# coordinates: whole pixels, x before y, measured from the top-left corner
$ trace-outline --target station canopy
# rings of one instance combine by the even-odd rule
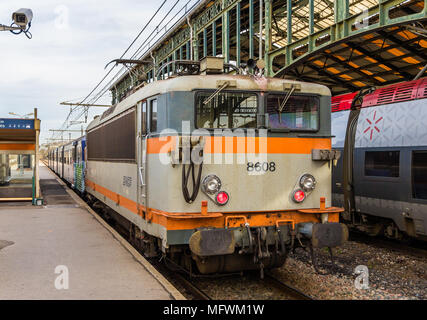
[[[334,95],[349,92],[357,91],[364,87],[372,86],[380,87],[399,82],[412,80],[427,63],[427,19],[425,18],[399,24],[394,23],[380,27],[374,27],[382,19],[397,19],[415,15],[425,15],[425,0],[413,0],[401,1],[389,10],[385,18],[384,13],[374,10],[379,4],[378,0],[349,0],[349,16],[360,15],[359,24],[365,23],[367,31],[351,36],[339,36],[321,49],[308,52],[307,44],[293,48],[292,53],[295,63],[285,65],[285,55],[276,57],[273,62],[273,68],[277,76],[324,84],[331,88]],[[292,22],[292,42],[296,42],[309,36],[310,25],[308,0],[293,1]],[[324,0],[314,0],[313,34],[329,28],[337,28],[334,17],[334,1]],[[286,6],[286,1],[283,1],[284,8],[277,7],[273,10],[272,33],[273,46],[279,49],[287,45],[286,28],[287,21]],[[330,41],[330,33],[316,39],[319,44]],[[356,25],[348,25],[349,30]]]

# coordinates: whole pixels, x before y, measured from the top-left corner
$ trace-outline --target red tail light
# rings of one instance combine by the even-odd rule
[[[299,203],[305,200],[306,195],[304,191],[300,189],[296,190],[293,194],[293,200],[298,203]]]
[[[224,191],[220,191],[216,196],[216,200],[217,204],[222,205],[224,205],[228,202],[229,198],[229,197],[228,193]]]

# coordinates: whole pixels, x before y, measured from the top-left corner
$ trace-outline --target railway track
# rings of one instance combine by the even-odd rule
[[[264,281],[265,281],[274,286],[280,290],[284,291],[285,293],[291,297],[291,300],[315,300],[314,298],[306,294],[292,286],[283,282],[280,280],[267,273],[266,275],[265,273]]]
[[[265,274],[264,279],[260,279],[257,273],[252,275],[248,281],[254,281],[259,287],[260,292],[265,291],[270,291],[272,287],[276,288],[280,292],[287,297],[287,300],[316,300],[310,296],[290,285],[276,278],[272,275],[268,273]],[[156,264],[156,268],[162,270],[162,274],[166,276],[168,280],[176,283],[186,291],[190,298],[197,300],[214,300],[197,282],[197,280],[202,278],[192,278],[179,272],[174,272],[167,268],[162,264]],[[236,286],[238,286],[237,281],[240,276],[232,276],[228,279],[236,279]],[[214,279],[220,283],[221,279]]]
[[[196,283],[198,278],[191,278],[180,271],[176,272],[157,260],[148,260],[159,272],[180,289],[180,291],[185,291],[187,298],[197,300],[212,300],[212,298]],[[273,286],[291,300],[312,300],[314,299],[295,288],[277,279],[270,274],[266,273],[263,280],[253,275],[252,280],[259,284],[261,290],[264,286],[265,290],[270,290]],[[97,209],[92,207],[93,211],[101,218],[105,221],[126,239],[127,239],[129,235],[125,229],[119,227],[114,223],[105,219],[105,216],[99,213]],[[236,280],[240,276],[235,276]],[[221,281],[220,279],[216,279],[214,280]],[[131,242],[128,243],[133,246]],[[72,188],[71,191],[75,192]]]
[[[190,299],[197,300],[212,300],[212,298],[195,284],[190,278],[179,271],[175,271],[170,269],[164,264],[158,261],[150,261],[155,268],[164,276],[177,287],[178,287],[183,294],[185,290],[185,296]]]
[[[417,246],[412,245],[397,241],[397,240],[374,237],[362,233],[356,232],[351,232],[350,240],[370,245],[387,249],[405,254],[410,254],[416,257],[425,259],[427,256],[427,250],[422,248],[417,245]]]
[[[198,278],[192,278],[180,271],[173,270],[169,268],[163,263],[156,260],[148,260],[162,275],[177,287],[177,289],[189,299],[194,300],[214,300],[197,282]],[[289,300],[315,300],[301,291],[281,281],[270,274],[266,273],[264,279],[260,279],[257,271],[250,280],[253,281],[259,286],[260,292],[265,291],[270,291],[273,286],[276,290],[284,295]],[[117,230],[117,225],[112,225],[116,230],[124,236],[127,236],[124,230],[120,228]],[[238,275],[237,275],[233,277],[237,283]],[[214,279],[218,282],[222,281],[219,279]],[[103,219],[102,215],[99,216]],[[107,223],[111,224],[107,220]],[[221,284],[217,285],[221,287]]]
[[[180,274],[175,274],[175,280],[177,280],[182,284],[184,285],[185,289],[189,291],[192,296],[197,300],[212,300],[210,296],[208,295],[196,285],[184,276]]]

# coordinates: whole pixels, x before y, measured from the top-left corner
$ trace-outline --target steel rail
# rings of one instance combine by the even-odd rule
[[[195,284],[190,277],[183,275],[180,270],[175,271],[170,268],[164,263],[156,259],[152,260],[146,260],[169,281],[178,283],[187,293],[189,295],[196,300],[212,300],[212,298]],[[269,284],[286,293],[286,295],[291,297],[292,300],[315,300],[315,299],[292,286],[281,281],[268,273],[265,273],[263,280],[259,279],[264,284]],[[113,225],[107,221],[103,215],[99,214],[97,208],[90,206],[94,212],[102,219],[105,221],[113,228],[127,239],[129,238],[129,231],[122,228],[117,228],[117,225]],[[69,189],[74,193],[81,198],[81,195],[77,194],[74,189]],[[49,168],[47,161],[41,161]],[[126,240],[132,247],[136,248],[132,243]],[[57,176],[56,173],[52,172]]]
[[[283,282],[275,277],[268,273],[265,273],[264,277],[264,281],[266,281],[280,290],[284,292],[292,298],[292,300],[315,300],[314,298],[306,294],[292,286]]]
[[[416,257],[425,259],[427,256],[427,249],[421,247],[426,245],[420,239],[418,244],[413,245],[402,242],[402,240],[382,238],[378,236],[371,236],[362,232],[352,231],[349,240],[374,246],[380,248],[387,249],[405,254],[410,254]]]

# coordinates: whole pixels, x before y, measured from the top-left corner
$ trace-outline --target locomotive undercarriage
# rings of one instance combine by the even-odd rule
[[[308,249],[313,253],[313,248],[332,247],[341,245],[348,237],[348,231],[344,224],[336,223],[299,223],[294,226],[287,224],[278,226],[256,227],[250,227],[246,224],[242,224],[239,228],[222,229],[204,228],[196,230],[190,238],[188,245],[169,245],[166,249],[162,244],[162,240],[147,233],[103,203],[90,195],[87,195],[87,201],[109,224],[114,226],[128,241],[146,257],[160,259],[173,268],[182,270],[194,276],[202,276],[210,274],[218,274],[237,273],[247,270],[259,270],[262,278],[264,270],[282,266],[286,260],[288,253],[298,247]]]
[[[287,226],[275,227],[261,227],[251,228],[245,226],[231,230],[225,229],[203,229],[198,231],[191,236],[189,246],[185,246],[183,257],[177,259],[183,261],[186,269],[193,273],[196,266],[198,273],[203,274],[226,273],[231,273],[240,272],[246,270],[261,270],[261,276],[263,276],[263,270],[282,266],[285,261],[290,248],[291,240],[291,235]],[[171,249],[171,254],[172,260],[176,262],[176,249]]]
[[[348,230],[344,225],[337,223],[315,223],[307,222],[294,225],[289,224],[279,226],[257,227],[249,227],[247,224],[233,230],[227,229],[203,229],[194,233],[190,239],[189,244],[191,256],[195,263],[199,272],[203,274],[216,273],[226,273],[259,269],[262,278],[265,269],[283,266],[289,252],[299,246],[310,251],[314,263],[313,248],[333,247],[341,245],[348,237]]]

